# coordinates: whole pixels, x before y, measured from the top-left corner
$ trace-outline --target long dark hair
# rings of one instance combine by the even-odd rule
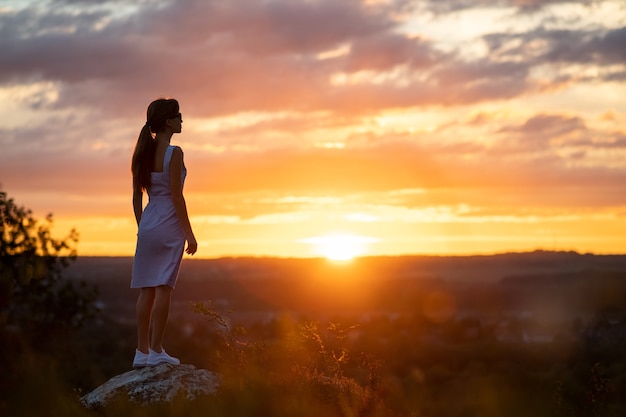
[[[175,118],[179,111],[179,104],[177,100],[171,99],[159,98],[150,103],[147,110],[147,119],[146,123],[141,130],[135,147],[132,159],[131,169],[133,176],[133,180],[140,184],[142,189],[149,190],[151,183],[151,175],[156,145],[153,135],[163,130],[167,119]]]

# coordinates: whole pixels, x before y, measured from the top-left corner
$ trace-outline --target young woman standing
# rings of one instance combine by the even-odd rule
[[[182,118],[177,100],[171,99],[157,99],[150,104],[147,110],[147,120],[140,133],[132,159],[133,197],[133,208],[138,227],[137,242],[132,274],[131,287],[140,289],[136,310],[138,344],[133,362],[133,368],[158,365],[162,363],[180,364],[179,360],[167,354],[162,345],[169,314],[171,294],[177,279],[184,250],[192,256],[197,250],[197,243],[191,227],[183,194],[183,188],[186,172],[181,147],[169,145],[174,133],[180,133],[182,129]],[[143,191],[148,193],[148,203],[143,210]]]

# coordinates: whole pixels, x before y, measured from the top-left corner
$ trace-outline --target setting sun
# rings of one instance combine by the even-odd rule
[[[313,246],[315,253],[333,261],[348,261],[367,252],[367,245],[377,242],[378,239],[370,237],[337,233],[303,239],[302,241]]]

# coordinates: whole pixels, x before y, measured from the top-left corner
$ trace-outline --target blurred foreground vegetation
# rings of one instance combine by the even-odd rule
[[[208,302],[193,306],[207,325],[187,335],[174,326],[168,336],[170,351],[179,353],[182,361],[222,374],[223,381],[218,395],[192,402],[182,401],[163,407],[145,408],[125,403],[101,413],[105,415],[274,416],[625,416],[626,364],[623,343],[616,344],[556,342],[544,345],[505,344],[480,338],[473,340],[425,343],[412,335],[424,330],[411,320],[374,320],[357,326],[333,322],[324,324],[286,316],[265,325],[252,328],[230,327]],[[71,337],[58,342],[53,351],[41,352],[21,340],[1,335],[5,356],[3,383],[2,416],[42,415],[79,416],[94,415],[78,406],[78,398],[116,374],[128,371],[134,345],[134,327],[111,322],[86,327]]]

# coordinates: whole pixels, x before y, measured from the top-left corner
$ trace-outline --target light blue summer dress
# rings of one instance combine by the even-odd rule
[[[148,192],[149,200],[142,214],[138,229],[137,242],[132,271],[131,288],[155,287],[162,285],[167,285],[174,288],[180,268],[185,242],[185,236],[184,231],[176,213],[171,194],[170,183],[170,162],[175,146],[168,146],[165,153],[162,172],[151,172],[151,186]],[[182,178],[183,186],[187,172],[183,163]]]

